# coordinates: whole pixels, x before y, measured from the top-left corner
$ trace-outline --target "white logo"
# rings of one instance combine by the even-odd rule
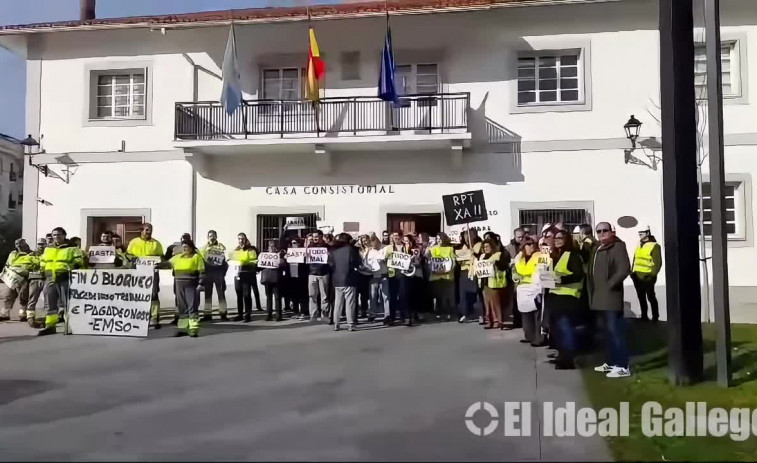
[[[465,423],[468,430],[473,434],[479,436],[487,436],[495,431],[499,424],[499,414],[496,408],[488,402],[475,402],[469,406],[465,414]],[[486,427],[482,429],[474,422],[473,418],[476,412],[483,409],[490,415],[490,422]]]

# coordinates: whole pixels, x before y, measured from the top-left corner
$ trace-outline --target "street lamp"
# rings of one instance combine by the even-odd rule
[[[627,138],[631,141],[633,150],[636,148],[636,140],[638,139],[640,132],[640,128],[642,124],[639,120],[636,119],[634,115],[631,115],[628,121],[624,126]]]

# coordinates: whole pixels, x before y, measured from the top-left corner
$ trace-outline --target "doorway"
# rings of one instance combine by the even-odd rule
[[[426,213],[424,214],[387,214],[387,230],[391,232],[402,230],[403,234],[410,234],[417,235],[418,233],[425,232],[432,236],[436,236],[441,230],[442,217],[440,213]]]
[[[102,232],[109,230],[122,237],[122,242],[126,245],[134,238],[140,236],[141,227],[143,220],[142,216],[99,217],[98,217],[90,217],[91,224],[88,228],[89,232],[86,245],[91,245],[99,243]]]

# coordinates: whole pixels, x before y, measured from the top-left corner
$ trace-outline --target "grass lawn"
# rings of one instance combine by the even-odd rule
[[[674,387],[669,383],[667,375],[667,333],[665,323],[645,324],[633,322],[628,332],[631,351],[634,355],[631,362],[633,376],[625,379],[609,379],[589,368],[583,371],[585,385],[594,408],[612,407],[617,409],[619,402],[626,401],[630,403],[630,436],[620,438],[608,438],[610,448],[616,460],[675,461],[757,461],[757,437],[750,436],[746,441],[738,442],[728,437],[658,437],[649,438],[643,435],[641,429],[641,407],[645,401],[658,401],[663,408],[674,407],[684,408],[686,402],[705,401],[708,408],[721,407],[728,409],[735,407],[757,408],[757,325],[732,325],[732,363],[734,375],[734,386],[726,390],[716,385],[715,346],[716,333],[713,325],[703,324],[704,348],[705,352],[704,365],[707,381],[690,387]]]

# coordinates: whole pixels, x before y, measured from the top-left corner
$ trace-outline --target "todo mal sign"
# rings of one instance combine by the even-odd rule
[[[442,196],[447,225],[454,225],[465,224],[473,222],[486,221],[488,216],[484,198],[483,190],[478,190]]]

